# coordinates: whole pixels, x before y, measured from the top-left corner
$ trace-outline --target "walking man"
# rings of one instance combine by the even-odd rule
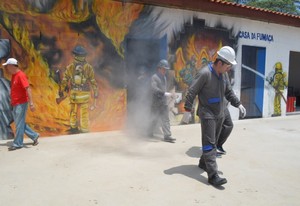
[[[3,65],[8,72],[12,75],[11,82],[11,102],[13,109],[13,118],[15,123],[16,129],[16,134],[12,146],[8,148],[11,151],[22,148],[23,146],[24,133],[31,139],[33,140],[33,146],[36,146],[38,143],[39,134],[31,129],[26,123],[25,120],[29,102],[31,112],[35,111],[35,107],[33,101],[29,84],[27,77],[24,72],[19,69],[17,60],[13,58],[9,58]]]
[[[169,64],[167,60],[162,59],[158,64],[157,67],[157,72],[152,76],[151,81],[152,100],[151,113],[151,118],[150,125],[148,133],[148,136],[153,136],[154,129],[158,121],[161,121],[161,125],[164,137],[164,141],[170,142],[174,142],[176,139],[171,136],[170,124],[168,104],[167,101],[167,97],[171,97],[171,93],[167,92],[167,81],[166,74],[168,69],[169,71]]]
[[[186,111],[191,111],[195,97],[198,96],[199,104],[197,115],[201,118],[202,141],[202,155],[200,159],[200,167],[208,173],[208,182],[214,186],[220,186],[227,183],[227,179],[219,177],[216,157],[217,152],[216,149],[218,139],[224,119],[224,112],[226,107],[225,100],[225,94],[229,92],[229,87],[230,83],[224,74],[230,70],[232,66],[237,64],[235,58],[235,52],[230,46],[224,46],[217,52],[218,56],[214,62],[201,69],[196,76],[186,95],[186,101],[184,107]]]

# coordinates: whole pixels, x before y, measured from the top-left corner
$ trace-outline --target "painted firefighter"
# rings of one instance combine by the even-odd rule
[[[274,66],[275,72],[274,74],[268,81],[272,86],[275,90],[274,105],[274,114],[271,116],[281,116],[281,98],[285,98],[283,97],[283,93],[284,89],[288,86],[287,78],[286,80],[287,75],[285,71],[284,73],[282,69],[282,64],[281,62],[277,62]]]
[[[70,133],[84,133],[88,132],[89,120],[89,110],[94,110],[96,106],[97,102],[98,94],[98,88],[97,83],[94,76],[94,69],[90,64],[86,62],[86,58],[87,52],[83,46],[77,45],[72,52],[74,57],[74,61],[66,67],[60,86],[59,94],[60,98],[56,100],[58,103],[67,96],[69,96],[71,108],[70,115]],[[91,94],[91,89],[93,92],[93,102],[89,109],[89,106],[90,98]]]
[[[179,72],[179,74],[185,84],[189,87],[191,85],[195,75],[196,75],[197,70],[196,69],[196,59],[194,55],[193,55],[189,61],[187,63],[185,67],[186,68],[181,69]]]

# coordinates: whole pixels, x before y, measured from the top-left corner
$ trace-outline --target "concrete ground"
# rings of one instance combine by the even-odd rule
[[[125,206],[170,206],[208,205],[221,206],[264,206],[268,205],[277,206],[293,206],[300,205],[300,162],[298,158],[300,150],[300,115],[259,119],[235,121],[235,127],[230,138],[224,147],[228,153],[217,160],[220,172],[229,181],[224,187],[216,188],[207,183],[207,174],[197,167],[198,160],[200,153],[200,125],[172,126],[173,136],[178,140],[174,144],[161,141],[159,137],[150,139],[132,134],[128,132],[118,131],[55,137],[41,138],[38,146],[33,147],[29,139],[25,139],[26,147],[15,151],[8,151],[8,146],[12,141],[0,141],[0,205],[7,206],[88,206],[92,205]]]

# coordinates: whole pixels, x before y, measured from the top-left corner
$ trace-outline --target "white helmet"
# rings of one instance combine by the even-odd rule
[[[218,52],[217,51],[218,57],[222,60],[224,60],[233,65],[236,65],[237,63],[235,59],[236,58],[235,56],[235,52],[232,47],[227,46],[222,47]]]

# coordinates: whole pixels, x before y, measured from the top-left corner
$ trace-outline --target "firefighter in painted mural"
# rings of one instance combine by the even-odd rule
[[[193,55],[189,61],[187,63],[185,67],[186,68],[181,69],[179,72],[180,77],[182,78],[184,83],[189,87],[191,85],[195,75],[196,75],[197,70],[196,67],[196,59],[194,55]]]
[[[285,72],[283,72],[282,68],[282,64],[281,62],[278,62],[274,64],[275,70],[274,76],[266,80],[272,85],[272,86],[275,90],[274,105],[274,114],[271,116],[281,116],[281,97],[283,96],[283,92],[286,87],[288,86],[288,81],[287,83],[286,76],[287,76]]]
[[[74,60],[71,64],[67,66],[61,82],[59,94],[60,98],[64,98],[68,95],[65,93],[69,93],[70,103],[71,107],[70,116],[70,132],[72,134],[81,132],[83,133],[88,132],[89,118],[89,110],[95,110],[98,96],[98,89],[96,80],[95,80],[93,67],[88,63],[86,61],[86,57],[87,53],[84,47],[79,45],[74,48],[72,52],[74,56]],[[91,88],[93,91],[93,104],[89,107],[90,98],[91,94]]]
[[[189,87],[191,85],[195,75],[196,75],[197,71],[196,67],[196,63],[197,61],[195,56],[193,55],[184,68],[179,71],[179,74],[185,84]],[[191,112],[184,112],[181,122],[181,124],[183,124],[194,123],[195,121],[194,115],[196,102],[193,103],[193,110],[192,108]]]

